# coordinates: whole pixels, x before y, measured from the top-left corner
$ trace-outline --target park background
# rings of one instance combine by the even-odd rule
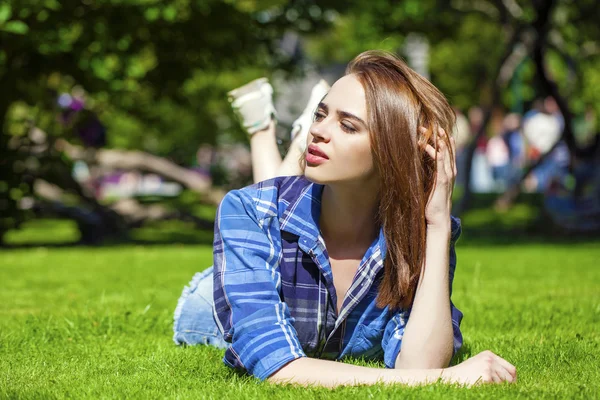
[[[380,0],[240,0],[5,0],[0,3],[0,335],[0,398],[133,397],[267,398],[375,396],[392,397],[600,397],[600,269],[600,154],[598,129],[600,107],[600,7],[595,0],[421,0],[388,1]],[[222,352],[208,348],[177,348],[171,341],[172,312],[185,282],[212,263],[211,245],[215,208],[225,191],[252,183],[248,139],[238,125],[227,101],[227,91],[264,75],[273,83],[279,116],[278,133],[281,151],[285,152],[292,122],[303,111],[312,86],[322,77],[333,83],[356,54],[369,48],[394,51],[442,90],[458,113],[459,171],[453,212],[463,220],[463,234],[457,245],[458,264],[452,301],[466,314],[462,327],[466,345],[454,362],[489,348],[518,366],[519,378],[517,385],[468,389],[436,385],[422,389],[378,386],[327,390],[272,386],[233,373],[220,363]]]

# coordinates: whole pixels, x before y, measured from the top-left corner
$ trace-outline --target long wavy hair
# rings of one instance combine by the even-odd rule
[[[421,147],[425,142],[437,148],[438,135],[433,135],[441,127],[447,134],[445,138],[447,148],[451,149],[449,141],[455,121],[455,114],[443,94],[426,79],[411,69],[400,59],[391,53],[380,51],[367,51],[357,56],[347,67],[346,74],[354,74],[362,84],[366,95],[367,115],[374,162],[381,188],[378,212],[378,217],[385,237],[387,250],[384,265],[383,277],[380,283],[377,303],[379,307],[389,306],[392,310],[411,306],[420,274],[425,262],[426,231],[425,208],[434,188],[436,176],[436,164]],[[419,127],[424,127],[428,130],[422,134]],[[455,154],[451,154],[453,163]]]

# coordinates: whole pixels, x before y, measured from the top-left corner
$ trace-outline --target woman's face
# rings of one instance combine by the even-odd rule
[[[311,181],[321,184],[344,183],[372,183],[375,176],[375,172],[371,150],[369,132],[367,126],[367,115],[365,95],[363,87],[355,75],[346,75],[337,81],[331,88],[320,104],[315,114],[314,122],[311,126],[307,141],[305,176]]]

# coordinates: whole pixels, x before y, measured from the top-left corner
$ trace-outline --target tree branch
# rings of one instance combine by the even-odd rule
[[[502,194],[495,202],[495,206],[500,209],[508,209],[520,192],[521,185],[524,179],[551,154],[558,145],[562,139],[565,141],[569,149],[571,167],[576,153],[576,144],[573,130],[572,129],[572,115],[567,100],[562,97],[555,82],[549,78],[545,68],[544,58],[547,45],[548,33],[550,29],[549,19],[554,4],[553,0],[541,3],[538,12],[538,17],[534,24],[537,33],[532,56],[536,67],[536,71],[543,86],[556,101],[563,116],[564,120],[563,130],[561,135],[561,139],[556,142],[549,151],[542,156],[535,162],[529,165],[522,174],[520,179]]]
[[[451,6],[457,11],[465,13],[478,13],[485,16],[490,19],[495,20],[499,18],[499,11],[497,8],[485,1],[479,1],[455,0],[451,0]]]
[[[58,140],[56,144],[57,149],[65,152],[72,160],[82,160],[92,164],[97,164],[103,167],[118,170],[139,170],[154,173],[172,181],[179,183],[191,190],[206,196],[206,199],[213,204],[218,204],[222,198],[224,194],[221,190],[213,189],[211,180],[187,169],[181,167],[163,158],[139,151],[130,151],[110,149],[84,149],[81,147],[73,145],[64,140]]]

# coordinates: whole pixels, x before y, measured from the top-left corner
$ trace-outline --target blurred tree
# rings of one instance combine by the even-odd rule
[[[482,135],[491,116],[491,110],[500,104],[504,87],[508,84],[517,65],[523,58],[522,54],[515,64],[512,55],[519,52],[517,45],[520,39],[522,28],[520,23],[514,23],[507,8],[506,4],[522,9],[512,1],[491,1],[483,0],[467,1],[407,0],[391,6],[386,0],[365,1],[355,0],[349,12],[343,15],[335,24],[336,31],[332,40],[325,43],[317,38],[311,43],[310,50],[320,60],[343,59],[353,53],[375,47],[381,48],[403,54],[407,37],[412,34],[421,34],[427,38],[430,46],[430,79],[449,99],[452,105],[466,111],[471,106],[482,105],[486,108],[485,123],[478,134]],[[454,211],[459,214],[467,207],[470,196],[469,179],[460,204]],[[475,144],[472,138],[468,158],[466,176],[470,176],[470,166]]]
[[[397,3],[384,0],[107,0],[4,0],[0,5],[0,127],[0,242],[4,233],[31,215],[26,206],[31,198],[38,200],[33,190],[35,182],[49,182],[78,198],[92,213],[106,215],[105,221],[115,221],[107,230],[119,232],[126,228],[121,214],[101,204],[69,177],[71,168],[64,149],[90,150],[81,158],[96,159],[102,155],[153,153],[180,165],[191,164],[199,144],[239,139],[244,135],[232,120],[225,96],[227,90],[261,75],[269,75],[276,69],[292,71],[299,57],[278,44],[286,31],[296,31],[308,38],[308,53],[318,64],[345,63],[363,49],[382,48],[402,53],[409,33],[425,34],[430,44],[430,72],[432,81],[447,94],[452,104],[464,109],[474,105],[484,105],[486,118],[477,136],[483,135],[493,107],[500,105],[510,108],[517,100],[507,88],[518,65],[522,65],[524,74],[519,96],[527,102],[540,90],[555,97],[567,119],[592,105],[600,116],[600,93],[595,89],[600,80],[598,64],[600,32],[597,23],[600,13],[595,0],[451,0],[405,0]],[[85,142],[83,130],[57,123],[57,95],[84,91],[86,110],[104,126],[106,147],[137,151],[111,154],[109,149],[95,150]],[[568,127],[563,135],[574,152],[572,133]],[[467,208],[469,190],[458,210]],[[59,138],[67,143],[58,149],[56,143]]]
[[[312,36],[308,48],[311,55],[322,64],[347,60],[357,53],[370,48],[381,48],[403,54],[407,36],[417,32],[427,37],[430,47],[430,78],[447,96],[452,104],[463,110],[475,105],[484,107],[484,122],[479,131],[475,132],[468,151],[468,160],[472,159],[477,138],[486,134],[492,110],[498,107],[512,109],[523,102],[531,102],[535,97],[552,96],[557,100],[566,123],[563,138],[569,146],[572,161],[577,156],[577,148],[571,122],[574,113],[584,114],[586,107],[592,106],[600,116],[600,95],[593,84],[600,80],[600,30],[597,22],[600,15],[600,8],[595,0],[574,1],[566,0],[479,0],[468,1],[408,0],[392,3],[385,0],[356,0],[349,2],[348,10],[337,18],[329,35]],[[466,186],[464,195],[454,211],[461,214],[470,204],[470,184]],[[503,199],[506,208],[520,191],[520,184],[516,184]],[[510,85],[519,66],[523,72],[517,92]],[[523,176],[527,175],[537,164],[525,168]],[[471,161],[465,174],[470,177]]]
[[[34,182],[46,181],[77,197],[92,215],[100,214],[109,233],[121,234],[126,227],[118,213],[99,203],[70,177],[71,166],[61,149],[56,148],[57,138],[84,145],[80,131],[57,123],[58,108],[56,100],[59,93],[83,92],[87,110],[99,118],[107,132],[106,141],[109,147],[144,150],[182,164],[192,164],[199,143],[216,143],[218,134],[222,138],[242,137],[241,131],[231,121],[225,97],[226,90],[278,68],[291,69],[294,61],[278,49],[278,40],[286,30],[317,30],[328,25],[323,13],[329,2],[269,0],[80,0],[5,0],[0,5],[0,127],[1,174],[0,179],[0,241],[7,230],[16,227],[32,214],[27,207],[31,200],[41,200],[34,193]]]
[[[516,21],[523,26],[524,35],[528,35],[534,39],[520,39],[528,45],[528,54],[535,69],[535,80],[542,94],[550,96],[554,98],[564,119],[563,131],[559,142],[537,160],[526,167],[522,173],[521,179],[497,199],[496,206],[502,210],[510,207],[520,192],[522,180],[551,154],[562,140],[568,147],[570,155],[570,168],[572,172],[575,162],[582,157],[582,149],[576,138],[574,118],[575,114],[583,114],[588,106],[593,105],[599,112],[600,100],[598,92],[589,90],[590,83],[600,80],[600,29],[597,22],[600,17],[600,9],[596,1],[587,0],[576,2],[553,0],[533,0],[530,6],[530,13],[535,16],[530,24],[526,24],[522,19]]]

